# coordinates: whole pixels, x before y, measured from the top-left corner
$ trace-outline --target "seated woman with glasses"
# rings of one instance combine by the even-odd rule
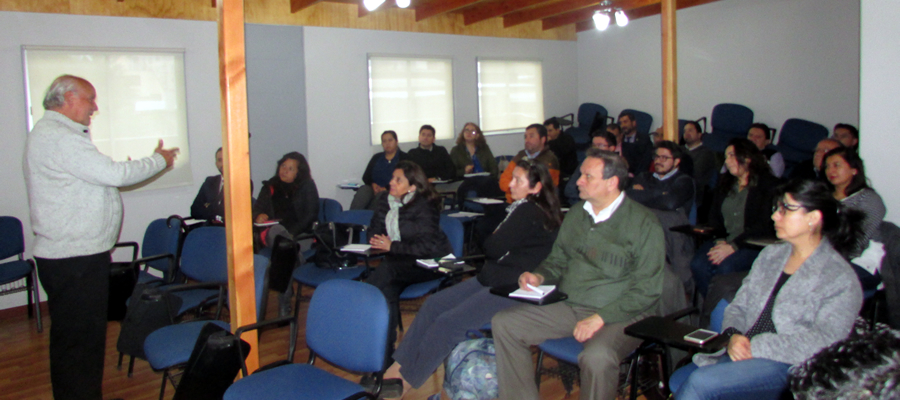
[[[772,221],[765,217],[772,203],[772,191],[779,181],[772,174],[765,158],[755,145],[747,139],[735,138],[730,141],[725,152],[725,166],[727,171],[720,175],[709,214],[709,224],[717,231],[725,233],[725,238],[706,242],[695,253],[690,265],[697,290],[706,297],[710,282],[713,276],[749,270],[759,252],[759,248],[745,242],[749,239],[769,238],[773,236]]]
[[[393,357],[396,362],[385,372],[385,378],[403,378],[404,391],[424,385],[458,343],[466,340],[466,331],[477,329],[489,322],[497,312],[521,303],[509,298],[490,294],[490,287],[515,286],[521,273],[533,271],[549,254],[562,221],[559,201],[548,168],[543,164],[524,160],[513,170],[513,178],[509,185],[514,202],[507,207],[507,216],[485,243],[486,261],[478,276],[431,295],[421,308]]]
[[[862,303],[862,291],[845,257],[854,247],[859,234],[860,213],[849,209],[832,197],[829,188],[822,181],[794,181],[777,189],[775,197],[779,199],[772,214],[777,237],[784,242],[766,247],[760,254],[731,304],[725,309],[722,334],[730,336],[727,347],[714,354],[698,354],[693,357],[693,363],[673,373],[672,382],[684,382],[675,393],[677,400],[710,399],[778,399],[788,386],[790,366],[799,364],[823,348],[846,337],[851,330]]]
[[[450,155],[456,170],[456,178],[464,178],[466,174],[488,174],[484,176],[473,176],[465,179],[457,189],[457,204],[460,208],[467,197],[471,197],[469,192],[474,192],[475,197],[495,197],[503,195],[503,191],[499,188],[498,181],[499,172],[497,162],[480,129],[476,124],[470,122],[465,124],[457,139],[456,144],[451,150]]]

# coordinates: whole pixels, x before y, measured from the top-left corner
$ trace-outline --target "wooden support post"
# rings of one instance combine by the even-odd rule
[[[677,63],[676,16],[677,0],[661,0],[662,55],[663,107],[663,139],[678,142],[677,84]]]
[[[224,166],[224,198],[225,202],[229,275],[229,300],[232,330],[256,322],[256,309],[253,260],[249,155],[244,24],[244,0],[218,0],[219,57]],[[259,367],[258,348],[258,337],[255,330],[243,335],[242,339],[250,343],[251,351],[246,361],[249,372]]]

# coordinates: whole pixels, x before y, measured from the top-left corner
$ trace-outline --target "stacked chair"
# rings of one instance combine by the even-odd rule
[[[17,281],[24,280],[28,306],[27,311],[29,319],[33,317],[33,313],[37,315],[37,329],[39,333],[43,331],[40,304],[40,295],[37,285],[37,274],[33,260],[24,258],[24,244],[23,227],[20,219],[10,216],[1,216],[0,221],[0,261],[16,256],[15,260],[0,263],[0,285],[6,285]],[[0,292],[0,295],[12,294],[22,290],[22,287],[12,287]]]
[[[737,104],[724,103],[714,106],[712,112],[711,121],[712,131],[703,137],[703,144],[717,153],[724,153],[727,144],[732,138],[739,137],[746,137],[748,131],[754,120],[754,113],[750,108]]]
[[[785,121],[782,126],[781,131],[776,148],[782,154],[785,164],[784,176],[789,176],[795,166],[802,162],[813,158],[813,154],[818,142],[828,137],[829,132],[827,128],[817,123],[801,119],[792,118]]]

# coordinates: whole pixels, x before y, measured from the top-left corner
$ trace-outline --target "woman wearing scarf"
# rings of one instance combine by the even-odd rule
[[[398,318],[396,304],[402,291],[410,285],[440,278],[442,275],[416,265],[416,260],[442,257],[452,252],[452,247],[439,225],[441,198],[428,181],[422,169],[415,163],[405,160],[399,162],[392,175],[389,186],[389,194],[378,201],[368,232],[369,239],[373,249],[387,251],[384,259],[368,278],[367,282],[379,288],[384,294],[388,302],[390,311],[389,339],[391,344],[395,341]]]

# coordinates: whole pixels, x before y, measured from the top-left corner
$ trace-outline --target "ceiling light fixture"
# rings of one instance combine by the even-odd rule
[[[386,0],[363,0],[363,4],[365,8],[369,11],[373,11],[383,4]]]
[[[627,16],[623,10],[619,10],[615,12],[615,16],[616,24],[621,27],[623,27],[627,25],[629,21]]]
[[[396,3],[397,7],[402,8],[406,8],[410,6],[411,2],[411,0],[396,0]]]
[[[592,17],[595,25],[595,29],[602,31],[606,30],[610,23],[610,18],[608,14],[600,12],[601,11],[596,11]]]

